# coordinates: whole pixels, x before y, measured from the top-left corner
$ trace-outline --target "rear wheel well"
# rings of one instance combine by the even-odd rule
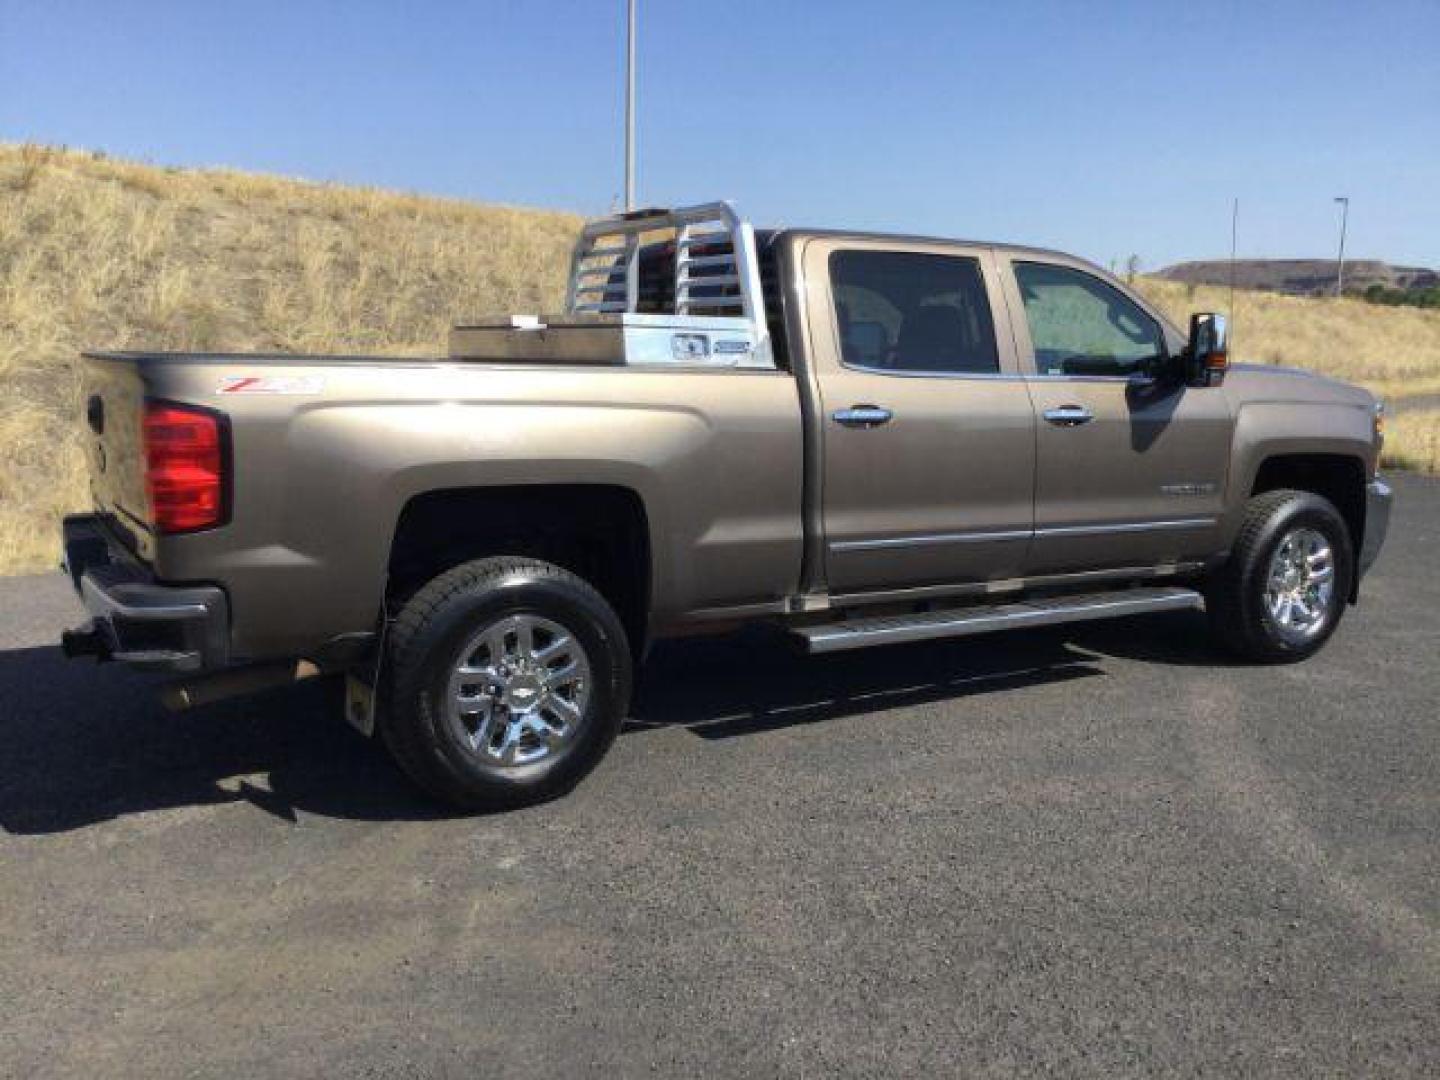
[[[1292,489],[1310,492],[1324,497],[1336,507],[1344,520],[1350,533],[1352,548],[1357,559],[1362,546],[1365,523],[1365,465],[1359,458],[1332,454],[1292,454],[1272,457],[1265,460],[1258,471],[1250,495],[1254,496],[1277,489]],[[1352,573],[1352,603],[1358,588],[1358,573]]]
[[[404,507],[394,534],[388,567],[387,606],[391,611],[428,582],[450,568],[474,559],[498,555],[530,556],[563,567],[588,581],[615,610],[629,635],[633,653],[638,656],[644,645],[650,594],[650,555],[648,521],[639,495],[626,488],[596,485],[544,485],[449,489],[429,492],[413,497]]]

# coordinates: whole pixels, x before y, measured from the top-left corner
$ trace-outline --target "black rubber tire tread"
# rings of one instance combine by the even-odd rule
[[[498,556],[463,563],[437,576],[414,594],[388,628],[380,732],[396,763],[416,784],[437,800],[464,810],[502,810],[543,801],[571,790],[602,758],[618,734],[629,705],[633,665],[622,622],[601,594],[582,578],[558,566],[528,557]],[[464,769],[462,762],[447,754],[427,692],[437,664],[448,662],[450,639],[466,626],[465,613],[507,592],[551,594],[548,602],[571,604],[594,624],[587,631],[600,637],[599,651],[591,647],[593,694],[599,692],[583,750],[533,782],[499,785]],[[545,603],[531,599],[523,608],[545,608]]]
[[[1298,662],[1312,655],[1321,648],[1340,623],[1354,570],[1353,542],[1343,518],[1331,502],[1312,492],[1279,488],[1250,498],[1245,508],[1244,517],[1227,562],[1208,579],[1205,590],[1207,614],[1216,643],[1230,653],[1253,662],[1274,664]],[[1333,617],[1317,636],[1300,645],[1290,644],[1270,632],[1263,606],[1264,580],[1272,547],[1287,527],[1302,518],[1324,527],[1334,543],[1336,577],[1333,591],[1338,601]]]

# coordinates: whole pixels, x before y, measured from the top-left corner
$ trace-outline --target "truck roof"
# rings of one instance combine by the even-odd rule
[[[880,243],[896,243],[992,249],[1012,255],[1081,264],[1118,287],[1160,321],[1172,338],[1183,339],[1183,333],[1170,317],[1132,288],[1128,288],[1109,270],[1087,259],[1061,250],[1003,242],[965,239],[918,234],[893,233],[881,231],[840,229],[825,227],[799,227],[785,226],[774,228],[756,228],[755,235],[757,247],[763,252],[777,241],[792,236],[798,237],[872,241]]]
[[[1003,242],[920,234],[805,226],[757,226],[752,227],[757,245],[763,248],[779,239],[791,235],[817,237],[992,248],[1016,253],[1075,259],[1079,257],[1058,250]],[[604,221],[638,223],[653,219],[667,219],[675,215],[685,215],[699,209],[715,206],[725,206],[732,214],[736,212],[732,203],[723,202],[692,207],[648,207],[622,213]]]
[[[782,226],[770,228],[756,228],[755,233],[758,245],[766,246],[789,235],[838,239],[857,239],[866,241],[982,247],[1019,254],[1090,262],[1081,257],[1059,250],[997,241],[979,240],[923,234],[914,234],[867,230],[857,230],[823,227]]]

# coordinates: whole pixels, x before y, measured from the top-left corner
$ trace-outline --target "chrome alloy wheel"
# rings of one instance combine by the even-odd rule
[[[1298,527],[1285,534],[1271,556],[1265,594],[1266,608],[1280,634],[1291,641],[1302,641],[1315,635],[1321,630],[1331,610],[1334,595],[1335,561],[1331,544],[1321,532],[1309,527]]]
[[[453,735],[486,765],[501,767],[528,766],[555,756],[571,744],[583,722],[591,688],[591,666],[585,650],[573,634],[548,618],[521,614],[497,619],[472,636],[460,651],[449,681],[447,718]]]

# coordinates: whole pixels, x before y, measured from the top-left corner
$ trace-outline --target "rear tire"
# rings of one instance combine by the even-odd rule
[[[382,737],[403,771],[433,797],[464,810],[500,810],[543,801],[565,793],[593,769],[614,741],[629,705],[633,669],[623,625],[605,599],[584,580],[557,566],[529,558],[500,557],[465,563],[433,579],[407,602],[388,634],[385,704],[380,726]]]
[[[1303,660],[1318,651],[1338,627],[1350,592],[1354,565],[1353,546],[1346,523],[1332,503],[1317,494],[1293,490],[1275,490],[1249,499],[1229,560],[1206,583],[1206,604],[1214,636],[1222,647],[1243,658],[1260,663],[1287,663]]]

